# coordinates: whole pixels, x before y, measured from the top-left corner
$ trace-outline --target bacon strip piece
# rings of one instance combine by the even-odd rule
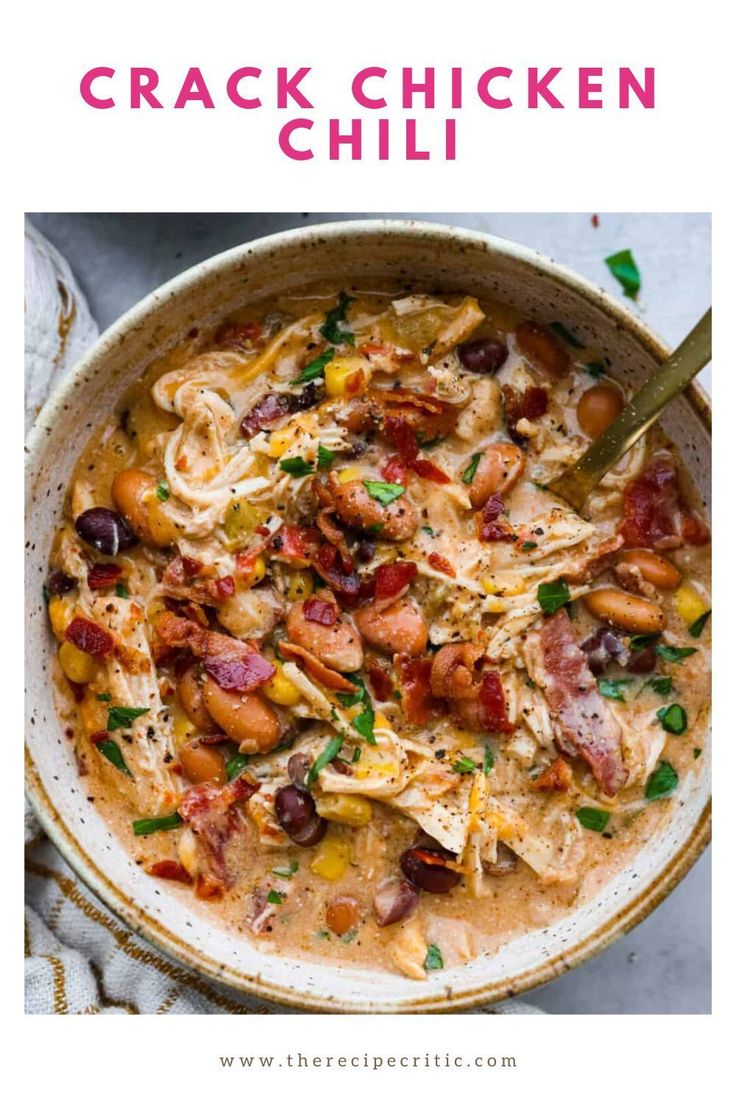
[[[517,535],[506,515],[504,502],[500,494],[496,493],[490,496],[481,511],[477,513],[479,539],[484,542],[507,541],[515,541]]]
[[[200,605],[218,605],[235,594],[235,584],[231,575],[218,579],[211,578],[207,579],[198,578],[203,566],[192,559],[177,556],[167,566],[161,580],[162,591],[167,596],[180,601],[190,602]]]
[[[278,646],[283,656],[301,660],[308,673],[329,689],[350,693],[355,692],[355,685],[343,677],[340,673],[329,668],[321,662],[318,658],[301,646],[282,640]]]
[[[706,526],[689,508],[683,497],[677,470],[670,456],[660,455],[640,475],[628,483],[623,494],[623,519],[619,526],[619,532],[623,537],[626,547],[646,547],[658,550],[675,549],[686,543],[701,545],[709,542],[711,536]]]
[[[223,689],[246,693],[254,690],[271,679],[276,672],[274,665],[270,663],[250,644],[204,628],[193,622],[166,611],[157,618],[155,625],[157,636],[171,648],[185,648],[203,660],[203,667]]]
[[[543,691],[555,723],[557,744],[563,754],[582,757],[589,765],[598,783],[607,795],[613,796],[626,785],[629,773],[622,761],[620,726],[599,692],[585,655],[578,642],[566,612],[561,610],[545,621],[541,629],[529,635],[527,646],[527,658],[531,676]]]
[[[178,808],[179,814],[190,826],[197,836],[212,878],[218,884],[230,887],[235,879],[235,872],[228,860],[227,845],[234,834],[245,825],[241,810],[235,806],[238,801],[247,801],[260,787],[260,783],[244,772],[231,782],[221,787],[209,782],[198,784],[185,791]]]
[[[412,658],[400,654],[395,660],[401,686],[401,706],[407,723],[414,725],[426,724],[430,720],[442,715],[444,711],[444,703],[433,696],[431,685],[432,660],[422,658]]]
[[[418,568],[414,561],[405,560],[379,566],[376,570],[374,579],[372,607],[377,611],[383,610],[405,595],[417,574]]]

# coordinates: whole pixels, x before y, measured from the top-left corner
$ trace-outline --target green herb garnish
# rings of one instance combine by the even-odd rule
[[[340,937],[342,942],[348,944],[352,942],[356,938],[358,933],[357,929],[352,929],[347,932],[343,933]]]
[[[349,707],[363,703],[363,708],[361,713],[351,720],[352,725],[369,744],[376,745],[374,733],[375,714],[371,700],[364,683],[360,677],[354,674],[344,676],[356,685],[357,689],[353,694],[338,693],[336,696],[344,707]]]
[[[330,940],[330,933],[326,929],[322,929],[315,932],[315,937],[321,940]]]
[[[648,680],[644,685],[650,687],[656,693],[661,696],[665,696],[671,692],[672,688],[673,680],[671,676],[654,676]]]
[[[352,332],[342,326],[345,321],[348,306],[353,300],[343,292],[339,296],[337,305],[326,314],[325,321],[319,331],[322,336],[333,345],[348,344],[353,347],[355,346],[355,338]]]
[[[663,728],[668,732],[677,735],[681,735],[686,731],[687,725],[687,715],[685,709],[678,703],[673,703],[668,706],[663,707],[657,711],[657,715]]]
[[[292,386],[304,383],[310,382],[324,375],[324,370],[327,364],[334,358],[335,354],[334,349],[328,349],[323,353],[304,367],[299,375],[290,382]]]
[[[639,271],[630,248],[604,258],[608,269],[620,284],[625,296],[636,300],[641,284],[641,279]]]
[[[388,506],[405,493],[406,488],[401,484],[376,481],[363,481],[363,485],[371,497],[378,501],[382,506]]]
[[[314,783],[322,770],[338,755],[342,747],[344,740],[343,736],[338,735],[332,738],[326,747],[310,768],[306,780],[307,787],[311,787]]]
[[[701,756],[702,752],[702,748],[696,747],[697,748],[693,748],[693,759],[697,759]]]
[[[712,610],[707,610],[689,626],[689,635],[694,638],[699,638],[701,635],[712,613]]]
[[[640,651],[647,647],[658,639],[660,633],[652,633],[648,634],[636,634],[630,637],[629,644],[630,651]]]
[[[655,649],[658,655],[665,661],[679,664],[685,659],[696,652],[698,648],[692,647],[679,648],[663,644],[658,644]]]
[[[115,589],[116,595],[121,598],[129,598],[129,592],[127,587],[125,583],[120,581],[116,584]]]
[[[444,968],[444,962],[442,954],[439,948],[436,944],[428,944],[424,965],[425,970],[430,971]]]
[[[467,756],[462,756],[454,762],[452,768],[455,773],[463,774],[475,772],[478,768],[476,763]]]
[[[538,547],[538,543],[534,541],[528,540],[524,541],[521,547],[523,551],[530,551],[535,549]]]
[[[362,749],[360,746],[356,746],[353,751],[351,759],[351,763],[353,764],[357,763],[360,759],[362,751]]]
[[[291,861],[288,867],[276,868],[272,868],[272,873],[278,877],[287,878],[291,878],[299,870],[299,865],[297,861]]]
[[[314,469],[311,463],[307,462],[302,456],[288,458],[280,461],[280,469],[291,475],[299,477],[312,473]]]
[[[133,776],[125,761],[123,754],[118,744],[112,740],[103,740],[94,745],[101,754],[114,766],[122,773],[132,778]]]
[[[108,702],[112,700],[111,694],[107,693],[101,693],[96,695],[96,700],[103,702]]]
[[[580,824],[586,829],[597,832],[603,832],[610,818],[610,813],[603,809],[591,807],[581,807],[576,812],[576,816]]]
[[[668,761],[662,760],[648,779],[645,790],[645,799],[650,800],[656,800],[669,796],[677,787],[679,780],[677,772]]]
[[[598,681],[598,687],[600,692],[603,697],[622,702],[626,701],[623,691],[623,687],[630,683],[632,679],[614,679],[600,678]]]
[[[598,379],[606,371],[606,365],[602,362],[589,362],[584,366],[593,379]]]
[[[485,775],[489,775],[495,763],[495,758],[493,749],[490,744],[486,744],[484,749],[483,772]]]
[[[149,707],[141,708],[136,708],[120,706],[108,706],[108,712],[107,731],[114,731],[118,729],[126,729],[131,727],[135,719],[150,712]]]
[[[167,485],[164,481],[159,481],[156,492],[158,500],[165,502],[170,498],[170,492]]]
[[[425,525],[420,528],[425,534],[433,538],[436,535],[434,530],[428,525]]]
[[[178,812],[159,817],[146,818],[133,821],[132,825],[135,836],[144,836],[155,833],[159,831],[166,831],[175,829],[179,827],[184,823]]]
[[[540,584],[537,589],[537,599],[542,610],[547,614],[551,614],[557,611],[570,601],[570,594],[568,584],[563,580],[559,580],[551,582]]]
[[[575,348],[579,349],[584,347],[583,343],[578,340],[577,338],[565,325],[558,321],[555,321],[548,324],[548,329],[564,340],[568,344]]]
[[[237,753],[226,763],[226,772],[229,781],[232,781],[240,775],[247,767],[249,760],[248,756],[241,753]]]
[[[317,455],[317,465],[320,470],[327,470],[331,467],[334,457],[334,452],[319,444]]]
[[[482,454],[481,452],[477,452],[472,455],[470,462],[462,474],[461,481],[465,484],[470,484],[475,476]]]
[[[271,889],[267,896],[267,902],[270,904],[279,905],[283,903],[283,896],[278,891]]]

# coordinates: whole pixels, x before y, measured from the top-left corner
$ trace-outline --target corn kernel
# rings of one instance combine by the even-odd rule
[[[63,637],[67,627],[72,619],[73,610],[70,603],[66,601],[58,595],[51,598],[48,604],[48,613],[52,628],[57,637]]]
[[[694,587],[686,583],[678,587],[674,595],[674,603],[675,609],[680,618],[689,626],[705,613],[709,607]]]
[[[225,513],[223,529],[230,548],[236,547],[250,537],[256,528],[264,522],[268,516],[268,511],[251,505],[245,498],[235,499],[230,503]]]
[[[328,881],[339,881],[347,871],[350,859],[350,848],[343,840],[327,836],[317,850],[310,864],[310,868],[312,872]]]
[[[376,712],[374,720],[374,729],[379,729],[386,728],[391,729],[391,725],[387,717],[382,712]]]
[[[254,586],[263,580],[266,574],[266,564],[263,556],[258,556],[255,560],[249,573],[244,576],[239,576],[239,581],[246,589]]]
[[[159,616],[168,610],[166,604],[162,597],[157,597],[150,602],[146,609],[146,618],[149,624],[153,625]]]
[[[314,589],[313,578],[310,571],[303,570],[297,570],[292,573],[289,578],[287,590],[287,596],[290,602],[300,601],[307,598],[312,594]]]
[[[337,477],[340,484],[343,484],[361,479],[362,475],[362,469],[356,466],[350,466],[341,470],[337,473]]]
[[[295,706],[301,698],[300,692],[285,675],[278,665],[275,675],[265,684],[263,691],[266,697],[276,704],[287,706]]]
[[[183,743],[192,737],[196,732],[196,728],[186,715],[179,715],[174,722],[173,729],[176,744]]]
[[[366,798],[358,795],[340,794],[325,794],[317,800],[316,805],[319,815],[330,821],[355,827],[361,827],[366,825],[371,821],[373,813],[371,802]]]
[[[274,458],[280,458],[294,441],[294,432],[293,428],[287,428],[272,432],[269,441],[269,455]]]
[[[501,597],[515,596],[522,593],[526,588],[526,583],[522,575],[506,573],[504,574],[484,576],[481,580],[481,584],[488,595]]]
[[[370,379],[370,364],[365,358],[357,356],[350,357],[335,357],[325,368],[325,386],[326,394],[331,397],[341,397],[347,394],[354,395],[359,393],[365,389]]]
[[[59,648],[59,662],[66,677],[72,682],[82,684],[90,682],[94,676],[97,668],[95,661],[91,656],[79,649],[69,641],[64,641]]]

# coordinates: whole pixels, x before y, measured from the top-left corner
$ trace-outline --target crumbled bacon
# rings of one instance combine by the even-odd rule
[[[218,684],[223,689],[245,693],[252,692],[270,680],[276,672],[276,668],[257,652],[253,651],[239,656],[228,657],[222,656],[205,656],[203,660],[203,668]]]
[[[544,792],[567,792],[572,784],[573,774],[570,765],[563,759],[558,757],[531,782],[532,789]]]
[[[65,633],[66,639],[82,651],[96,658],[103,658],[109,655],[113,650],[115,641],[112,634],[94,622],[79,616],[75,616],[68,626]]]
[[[405,474],[406,470],[411,470],[422,478],[442,484],[450,483],[450,477],[433,463],[419,456],[417,432],[404,417],[388,416],[384,419],[383,428],[384,434],[397,450],[398,456],[387,461],[384,466],[384,477],[388,478],[385,473],[393,464],[397,473],[404,476],[396,482],[405,483],[406,478]]]
[[[418,458],[411,462],[411,469],[421,478],[440,484],[447,484],[451,482],[450,477],[438,467],[430,461],[422,458]]]
[[[161,586],[164,595],[177,601],[192,603],[196,605],[218,605],[234,594],[235,586],[232,576],[216,579],[202,577],[203,565],[192,559],[177,556],[167,565],[161,580]]]
[[[244,826],[242,814],[236,806],[237,802],[247,800],[260,788],[260,784],[245,772],[221,788],[210,782],[201,783],[186,790],[180,802],[178,811],[183,820],[188,823],[195,833],[204,853],[214,886],[231,885],[234,880],[234,872],[229,865],[226,847],[234,833]]]
[[[215,580],[215,589],[219,598],[223,601],[231,597],[235,594],[235,581],[231,574]]]
[[[326,540],[336,548],[340,555],[342,568],[347,574],[353,571],[353,565],[347,543],[345,532],[337,523],[330,509],[326,508],[319,511],[316,520],[316,525]],[[320,481],[315,480],[315,485],[321,487]]]
[[[512,541],[516,540],[516,534],[505,513],[505,506],[501,495],[497,493],[490,495],[482,510],[477,513],[479,539],[486,542],[505,541]]]
[[[405,595],[417,574],[417,564],[413,561],[404,560],[381,565],[375,570],[373,592],[373,605],[376,610],[384,609]]]
[[[370,657],[366,660],[366,670],[372,693],[376,700],[383,702],[392,700],[394,690],[393,681],[388,670],[374,659]]]
[[[355,692],[355,686],[338,672],[329,668],[313,654],[302,647],[282,639],[279,643],[279,649],[285,658],[293,658],[300,661],[310,675],[329,689],[348,693]]]
[[[339,556],[338,550],[331,544],[321,546],[311,561],[313,567],[333,591],[340,594],[345,604],[353,604],[357,601],[360,591],[360,579],[357,573],[345,571],[338,562]]]
[[[275,558],[296,567],[308,567],[319,546],[319,533],[317,529],[294,525],[283,525],[278,531],[272,540],[271,545]]]
[[[568,567],[563,576],[566,581],[578,584],[588,583],[612,566],[616,554],[623,544],[623,537],[619,534],[604,540],[596,546],[587,550]]]
[[[216,632],[205,629],[191,621],[166,611],[157,620],[155,625],[156,633],[171,648],[185,648],[202,659],[205,671],[224,689],[245,693],[253,691],[273,677],[277,669],[263,657],[253,645]]]
[[[103,589],[112,586],[119,580],[122,574],[122,567],[116,564],[106,563],[95,563],[90,569],[88,573],[87,580],[88,585],[92,590]]]
[[[509,385],[503,385],[502,390],[505,416],[509,433],[513,437],[517,436],[517,423],[523,419],[533,421],[546,413],[548,406],[548,394],[544,388],[533,386],[527,387],[523,392]]]
[[[184,555],[181,559],[182,569],[183,573],[186,578],[192,578],[196,576],[201,572],[203,565],[201,562],[193,558]]]
[[[404,460],[398,455],[392,455],[381,465],[381,475],[386,482],[399,484],[405,487],[408,477],[408,467]]]
[[[433,568],[451,578],[456,578],[456,573],[455,568],[445,557],[438,553],[433,552],[428,555],[428,564]]]
[[[337,619],[337,608],[334,602],[327,601],[314,597],[310,597],[303,602],[303,612],[306,620],[327,626],[334,625]]]
[[[444,704],[433,695],[430,681],[432,666],[432,660],[421,658],[411,658],[400,654],[395,661],[399,676],[401,688],[401,704],[406,722],[413,725],[422,725],[444,713]]]
[[[251,438],[261,431],[270,429],[275,422],[287,416],[291,411],[291,406],[288,395],[275,392],[267,392],[242,419],[240,425],[241,434],[247,438]]]
[[[193,881],[191,876],[181,863],[171,860],[162,860],[152,864],[147,871],[150,875],[164,879],[178,881],[185,885],[192,885]]]
[[[621,747],[621,728],[599,692],[596,681],[589,669],[586,655],[578,643],[567,613],[561,610],[545,621],[541,629],[530,635],[527,644],[527,656],[532,677],[542,689],[551,711],[556,729],[556,742],[564,755],[582,757],[588,764],[605,793],[612,797],[627,783],[628,772],[623,763]]]
[[[239,348],[248,343],[257,342],[262,335],[262,325],[254,320],[244,324],[232,322],[224,323],[218,331],[215,337],[215,343],[222,348]]]
[[[431,678],[431,689],[435,697],[448,701],[455,715],[463,726],[482,732],[505,734],[512,732],[514,727],[509,720],[503,687],[498,672],[486,665],[483,644],[465,642],[445,645],[437,653],[432,661]]]
[[[711,537],[706,526],[689,508],[683,497],[678,475],[673,460],[668,456],[659,456],[638,476],[629,482],[624,491],[622,511],[623,517],[618,529],[627,547],[646,547],[658,550],[674,549],[686,542],[697,545],[708,543]]]

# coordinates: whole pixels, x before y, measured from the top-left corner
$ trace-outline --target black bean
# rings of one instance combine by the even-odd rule
[[[275,796],[275,811],[280,825],[295,844],[306,847],[314,846],[325,836],[327,822],[317,814],[314,800],[310,794],[295,784],[279,788]]]
[[[113,556],[134,546],[137,542],[137,538],[122,515],[106,507],[95,507],[85,511],[76,518],[75,527],[78,534],[87,544],[105,555]]]
[[[77,584],[75,579],[61,571],[54,571],[47,580],[46,584],[46,588],[50,596],[58,596],[69,592],[75,588]]]
[[[311,765],[310,757],[302,753],[294,753],[287,762],[287,773],[292,782],[301,789],[305,788],[306,777]]]
[[[657,658],[655,650],[653,646],[649,645],[638,651],[630,651],[629,658],[625,666],[628,671],[637,674],[648,674],[655,670]]]
[[[320,393],[315,382],[310,382],[305,385],[300,393],[289,396],[289,407],[292,412],[300,411],[312,408],[320,402]]]
[[[376,921],[379,927],[388,926],[405,919],[413,913],[418,903],[419,897],[418,890],[408,882],[400,878],[396,877],[384,881],[379,887],[374,897],[373,908]]]
[[[445,865],[445,861],[452,861],[456,859],[452,853],[440,848],[410,848],[401,855],[400,866],[407,879],[419,888],[431,893],[440,894],[448,893],[460,880],[461,874]]]
[[[581,648],[586,653],[589,669],[596,676],[602,675],[611,662],[615,662],[622,666],[626,666],[629,654],[627,649],[622,640],[621,635],[614,630],[607,627],[601,627],[581,644]]]
[[[467,370],[481,374],[495,374],[505,362],[508,356],[508,348],[503,342],[490,338],[480,338],[461,345],[458,349],[458,355],[462,364]]]
[[[359,561],[363,563],[369,563],[373,558],[376,552],[376,542],[367,537],[363,537],[358,540],[355,551],[356,556]]]

